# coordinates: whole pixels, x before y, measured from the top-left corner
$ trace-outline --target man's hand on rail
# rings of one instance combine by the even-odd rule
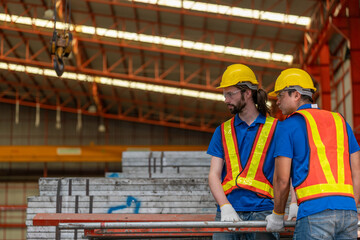
[[[267,224],[266,229],[269,232],[278,232],[283,230],[284,228],[284,214],[278,214],[273,211],[273,213],[272,214],[267,216],[266,219]]]
[[[228,203],[226,204],[225,204],[220,207],[221,213],[221,221],[228,221],[235,222],[242,221],[235,210],[232,206],[232,205]],[[227,228],[231,231],[235,231],[237,229],[235,228]]]
[[[294,218],[296,219],[297,217],[298,207],[297,203],[291,203],[289,207],[289,212],[287,220],[292,220]]]

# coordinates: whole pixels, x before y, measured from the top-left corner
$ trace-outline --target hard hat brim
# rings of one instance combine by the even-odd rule
[[[224,85],[216,87],[216,89],[220,89],[231,86],[236,86],[234,85]]]
[[[269,95],[267,96],[272,97],[277,97],[277,93],[274,91],[271,92],[267,94]]]

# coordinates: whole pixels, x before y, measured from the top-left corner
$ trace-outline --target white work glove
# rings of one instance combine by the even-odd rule
[[[278,232],[283,230],[284,228],[284,214],[277,214],[273,212],[272,214],[267,216],[265,220],[266,220],[267,224],[266,229],[268,232]]]
[[[220,207],[221,213],[221,221],[227,221],[234,222],[241,221],[241,220],[234,208],[233,208],[231,204],[225,204]],[[227,228],[231,231],[235,231],[237,229],[235,228]]]
[[[292,220],[292,218],[296,218],[295,219],[297,218],[298,207],[297,203],[291,203],[289,206],[289,212],[287,220]]]

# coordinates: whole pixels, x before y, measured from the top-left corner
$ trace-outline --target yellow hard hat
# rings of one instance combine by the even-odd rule
[[[310,76],[307,72],[301,69],[295,68],[290,68],[281,72],[275,83],[274,91],[268,94],[268,95],[272,97],[276,97],[277,93],[278,92],[283,90],[286,88],[293,86],[298,86],[304,89],[316,91],[316,89],[314,86],[313,81]]]
[[[228,66],[222,77],[222,79],[219,87],[216,88],[223,88],[236,85],[243,82],[248,82],[254,85],[258,85],[258,82],[254,73],[250,68],[242,64],[233,64],[229,66]]]

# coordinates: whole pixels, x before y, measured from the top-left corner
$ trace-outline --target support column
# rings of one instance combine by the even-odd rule
[[[359,0],[349,0],[348,4],[349,16],[349,29],[350,51],[351,78],[352,82],[352,95],[353,117],[353,128],[357,140],[360,141],[360,93],[360,33],[359,29],[360,23],[360,17]]]
[[[330,70],[330,55],[329,48],[328,44],[324,44],[321,49],[319,58],[320,64],[320,78],[321,90],[320,94],[322,106],[321,107],[322,109],[331,111],[331,96],[330,79],[331,75]]]

